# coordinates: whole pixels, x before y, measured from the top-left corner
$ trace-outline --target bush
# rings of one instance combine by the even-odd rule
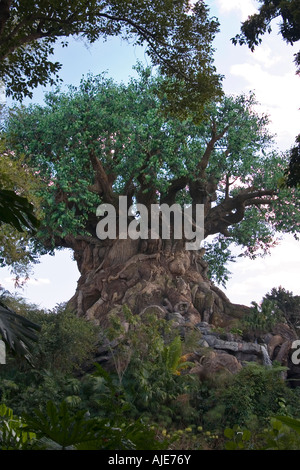
[[[232,426],[237,423],[241,426],[249,425],[250,421],[258,425],[256,426],[263,426],[269,417],[281,412],[285,409],[286,413],[293,411],[288,408],[289,395],[293,393],[287,387],[283,379],[281,379],[281,372],[285,369],[280,366],[267,367],[254,363],[250,363],[233,377],[231,384],[219,394],[219,404],[224,405],[224,413],[223,420],[224,426]]]
[[[28,303],[21,298],[9,297],[5,299],[6,304],[17,313],[27,318],[36,324],[41,325],[41,331],[39,334],[38,341],[32,352],[35,369],[59,370],[64,373],[69,373],[80,368],[86,361],[93,358],[98,338],[98,329],[90,322],[82,318],[78,317],[69,310],[65,304],[61,304],[51,311],[40,309],[36,306]]]

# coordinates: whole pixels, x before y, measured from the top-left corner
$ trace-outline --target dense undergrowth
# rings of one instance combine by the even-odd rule
[[[9,296],[5,300],[7,305],[18,313],[41,325],[41,332],[33,353],[34,367],[8,353],[6,364],[0,366],[0,449],[89,449],[93,450],[110,449],[116,450],[127,449],[145,450],[160,449],[186,450],[237,449],[300,449],[300,387],[290,389],[282,377],[282,367],[278,364],[268,367],[250,362],[236,375],[220,374],[212,379],[200,380],[198,376],[190,374],[189,352],[196,350],[200,333],[192,330],[183,338],[170,323],[152,316],[145,317],[133,316],[129,309],[124,309],[124,322],[112,317],[110,329],[103,334],[91,323],[76,317],[62,304],[52,311],[44,311],[19,299]],[[107,340],[116,347],[109,349],[109,360],[104,368],[94,360],[100,339],[103,344]],[[253,319],[257,318],[257,307]]]

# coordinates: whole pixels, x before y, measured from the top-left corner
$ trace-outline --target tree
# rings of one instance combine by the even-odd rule
[[[16,276],[16,283],[22,274],[26,276],[31,263],[35,261],[33,253],[27,248],[30,243],[30,239],[37,228],[39,223],[38,219],[35,213],[33,204],[28,200],[29,194],[29,188],[33,188],[33,182],[32,175],[22,167],[21,161],[13,162],[9,153],[5,152],[3,142],[1,142],[0,177],[0,267],[9,265]],[[31,356],[32,344],[37,341],[37,337],[36,332],[40,330],[40,327],[34,323],[17,314],[0,300],[0,335],[5,343],[14,353],[23,357],[29,362],[31,362]],[[36,197],[32,198],[36,201]]]
[[[65,93],[56,92],[47,95],[45,106],[37,105],[13,109],[7,125],[7,139],[16,155],[23,153],[27,165],[40,176],[44,183],[40,191],[44,216],[36,239],[39,245],[50,251],[63,247],[72,248],[81,275],[72,304],[80,315],[99,320],[106,318],[107,313],[121,308],[125,302],[135,314],[150,304],[155,304],[198,319],[203,309],[201,295],[197,296],[197,286],[205,281],[207,266],[199,243],[197,250],[187,250],[185,243],[191,237],[185,233],[176,234],[178,218],[170,221],[170,236],[157,238],[152,235],[147,239],[122,239],[117,229],[116,239],[100,239],[97,230],[98,224],[105,221],[105,213],[95,214],[99,204],[110,204],[115,210],[118,226],[122,215],[118,199],[123,196],[128,208],[133,204],[142,204],[147,209],[146,232],[150,229],[151,205],[192,204],[194,222],[198,223],[196,209],[201,204],[204,208],[204,237],[216,236],[243,247],[251,256],[267,251],[273,244],[276,231],[297,233],[299,225],[299,209],[297,205],[297,189],[278,189],[277,182],[284,172],[286,157],[277,154],[272,148],[272,139],[267,130],[268,118],[253,111],[256,105],[255,96],[224,97],[220,102],[208,105],[205,110],[205,120],[196,124],[192,116],[185,120],[165,116],[163,112],[165,101],[161,94],[161,83],[166,86],[165,78],[151,75],[151,70],[138,67],[140,78],[130,82],[128,86],[117,84],[104,76],[89,77]],[[126,232],[129,225],[136,222],[136,216],[128,214],[125,220]]]
[[[22,277],[26,277],[30,270],[31,263],[35,262],[35,256],[31,248],[31,244],[30,240],[39,225],[40,208],[37,195],[36,195],[39,183],[36,176],[30,170],[23,161],[21,156],[17,161],[14,156],[6,150],[4,137],[2,136],[0,147],[0,253],[0,267],[9,266],[17,281]]]
[[[7,95],[20,100],[25,96],[32,97],[32,89],[39,85],[54,84],[59,80],[58,72],[62,65],[51,60],[55,43],[60,40],[62,45],[67,46],[69,36],[79,36],[90,43],[113,36],[119,36],[135,45],[147,44],[147,52],[155,66],[159,66],[161,72],[176,80],[168,88],[169,97],[173,96],[172,109],[177,112],[179,103],[182,112],[196,103],[200,107],[207,101],[220,93],[220,77],[216,74],[212,58],[212,41],[218,29],[218,23],[214,18],[210,19],[208,7],[201,0],[191,6],[189,0],[167,1],[161,2],[157,0],[150,2],[143,0],[124,1],[112,0],[105,2],[98,0],[81,0],[61,2],[57,0],[22,0],[2,0],[0,4],[0,77],[5,85]]]
[[[288,43],[292,45],[300,39],[300,10],[298,0],[258,0],[262,4],[259,9],[259,12],[250,16],[247,20],[242,23],[241,29],[241,33],[233,38],[232,40],[234,44],[247,44],[252,50],[263,41],[261,36],[272,31],[271,22],[276,18],[280,17],[282,21],[280,24],[280,32],[284,40]],[[300,51],[295,56],[295,63],[298,68],[296,73],[300,74]]]
[[[300,296],[294,296],[293,293],[286,290],[280,286],[279,288],[273,288],[270,293],[267,293],[263,301],[268,300],[274,302],[280,310],[286,321],[294,330],[299,328],[300,308]]]
[[[285,183],[287,187],[299,187],[300,183],[300,135],[299,135],[296,140],[296,145],[291,149],[290,154],[290,159],[288,167],[286,170],[284,183]]]
[[[2,300],[6,298],[7,293],[1,287],[0,306],[0,336],[12,352],[18,356],[24,357],[28,362],[32,364],[32,357],[33,343],[37,342],[38,338],[37,333],[41,330],[40,326],[21,315],[19,315],[4,304]]]
[[[298,0],[259,0],[262,5],[259,9],[259,13],[250,16],[246,21],[242,23],[241,29],[241,33],[232,38],[233,43],[242,45],[247,44],[252,51],[262,42],[261,36],[272,31],[271,22],[276,18],[280,17],[282,21],[280,24],[280,32],[283,38],[287,43],[292,45],[296,42],[300,40],[300,9]],[[299,155],[300,133],[296,140],[296,145],[290,150],[290,161],[286,171],[286,177],[283,181],[288,187],[297,185],[300,181],[299,167],[300,163]],[[295,54],[295,62],[297,69],[297,74],[300,74],[300,52]]]

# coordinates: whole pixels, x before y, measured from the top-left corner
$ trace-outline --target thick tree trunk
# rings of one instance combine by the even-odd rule
[[[225,326],[232,322],[244,312],[244,307],[238,308],[230,303],[229,299],[207,278],[207,264],[203,259],[203,250],[197,251],[187,251],[181,243],[175,245],[170,242],[162,243],[158,240],[118,240],[111,241],[105,246],[95,239],[91,242],[84,240],[74,239],[72,243],[79,269],[81,273],[76,292],[69,303],[79,316],[87,318],[104,327],[108,325],[109,314],[114,313],[122,315],[123,306],[127,305],[134,314],[140,314],[146,309],[155,307],[157,313],[163,315],[169,319],[173,318],[179,324],[194,325],[202,321],[215,324],[217,326]]]
[[[280,324],[267,334],[249,339],[245,337],[236,339],[231,333],[233,326],[239,326],[239,320],[249,312],[249,307],[231,303],[224,293],[207,278],[207,264],[203,258],[203,252],[186,251],[183,245],[162,244],[155,240],[144,241],[131,239],[110,241],[105,247],[98,239],[89,240],[76,238],[67,242],[72,245],[81,275],[76,292],[69,304],[78,315],[94,322],[105,330],[110,324],[110,315],[117,315],[126,328],[126,321],[123,310],[125,305],[136,315],[147,313],[156,315],[167,320],[171,320],[183,337],[192,328],[201,332],[205,352],[198,349],[190,360],[196,364],[190,373],[198,374],[201,381],[204,377],[213,377],[219,371],[235,373],[240,370],[245,361],[253,361],[268,365],[275,360],[286,366],[289,360],[290,373],[286,374],[286,378],[299,376],[299,366],[291,365],[292,341],[296,338],[288,325]],[[99,348],[96,360],[109,370],[114,368],[114,363],[110,355],[110,348],[105,341]],[[223,336],[218,336],[214,327],[222,327]]]

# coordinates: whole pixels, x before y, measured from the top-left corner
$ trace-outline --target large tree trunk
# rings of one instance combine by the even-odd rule
[[[97,324],[106,327],[109,322],[109,314],[114,313],[122,315],[123,306],[127,305],[134,314],[140,314],[146,309],[155,306],[157,312],[169,319],[173,318],[178,324],[193,325],[203,321],[219,326],[228,325],[243,313],[245,308],[232,305],[227,297],[207,277],[207,264],[203,259],[203,250],[197,251],[187,251],[182,243],[173,244],[169,241],[163,243],[159,240],[110,240],[105,247],[99,240],[73,239],[71,244],[74,250],[76,260],[81,274],[75,295],[69,303],[78,315],[93,321]]]
[[[218,370],[233,373],[238,373],[245,361],[255,361],[269,366],[274,359],[286,367],[289,360],[290,372],[284,375],[287,379],[299,376],[299,366],[291,365],[292,341],[296,338],[288,325],[277,325],[273,330],[262,336],[250,338],[236,338],[231,333],[232,329],[245,314],[249,313],[249,307],[231,303],[224,293],[207,278],[208,265],[203,258],[203,249],[197,252],[187,251],[181,243],[175,246],[171,242],[163,244],[155,240],[144,241],[127,239],[110,241],[106,246],[96,239],[77,239],[72,239],[72,245],[81,274],[75,296],[68,302],[78,315],[94,322],[105,330],[110,324],[110,314],[116,315],[127,324],[122,311],[125,305],[136,315],[147,313],[156,315],[167,320],[172,320],[174,326],[184,336],[192,327],[201,332],[206,352],[196,350],[194,358],[189,359],[195,362],[195,367],[189,372],[198,374],[201,380],[205,377],[213,377]],[[96,361],[109,369],[115,367],[105,342],[99,349]],[[215,327],[222,327],[223,336],[217,337]]]

